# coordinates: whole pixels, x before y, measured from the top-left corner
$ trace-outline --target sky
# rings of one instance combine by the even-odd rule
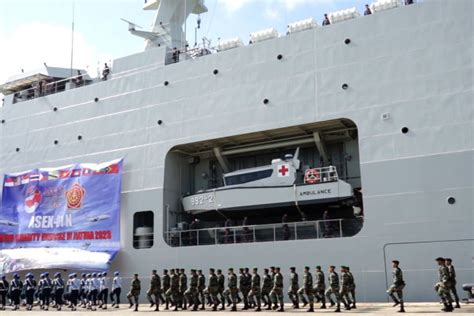
[[[74,8],[74,67],[85,69],[95,75],[99,66],[116,58],[139,52],[145,48],[143,40],[128,33],[126,23],[121,18],[131,21],[149,30],[154,20],[156,11],[143,11],[144,0],[0,0],[0,84],[6,82],[7,78],[20,73],[22,69],[29,71],[39,68],[44,62],[52,66],[69,68],[71,57],[71,44],[73,8]],[[212,45],[216,45],[218,37],[225,39],[238,36],[246,43],[251,32],[273,27],[284,34],[288,23],[312,17],[320,24],[324,13],[354,7],[362,14],[366,1],[362,0],[206,0],[205,4],[209,9],[207,13],[201,15],[202,23],[198,33],[198,43],[203,36],[212,40]],[[194,44],[194,33],[197,17],[191,14],[187,22],[187,37],[190,44]]]

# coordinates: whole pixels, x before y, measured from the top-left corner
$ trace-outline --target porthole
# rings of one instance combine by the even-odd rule
[[[405,134],[409,132],[409,128],[407,127],[402,127],[401,131],[404,135]]]
[[[456,199],[453,197],[448,197],[447,201],[448,203],[448,204],[452,205],[456,203]]]

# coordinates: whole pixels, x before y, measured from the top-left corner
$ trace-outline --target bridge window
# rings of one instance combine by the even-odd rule
[[[142,212],[137,212],[134,214],[133,225],[133,247],[136,249],[145,249],[153,247],[154,237],[154,213],[151,211],[144,211]]]
[[[272,169],[267,169],[269,170],[264,170],[255,172],[239,174],[238,175],[230,176],[225,177],[225,184],[228,185],[233,185],[242,184],[266,178],[268,178],[272,175],[273,171]]]

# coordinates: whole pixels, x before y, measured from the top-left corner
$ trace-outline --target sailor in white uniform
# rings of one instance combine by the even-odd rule
[[[112,301],[112,306],[115,306],[115,308],[119,308],[121,291],[122,287],[122,279],[120,276],[118,271],[117,271],[115,272],[114,273],[114,277],[112,283],[112,291],[110,295],[110,297]]]
[[[100,274],[100,280],[99,295],[99,299],[101,302],[99,308],[106,309],[107,309],[108,291],[109,293],[108,285],[108,281],[107,274],[108,273],[104,272]]]

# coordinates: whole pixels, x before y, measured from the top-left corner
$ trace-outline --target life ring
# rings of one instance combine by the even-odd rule
[[[304,182],[308,184],[312,184],[319,183],[321,179],[321,176],[318,170],[313,168],[311,169],[307,169],[305,172],[304,178]]]

